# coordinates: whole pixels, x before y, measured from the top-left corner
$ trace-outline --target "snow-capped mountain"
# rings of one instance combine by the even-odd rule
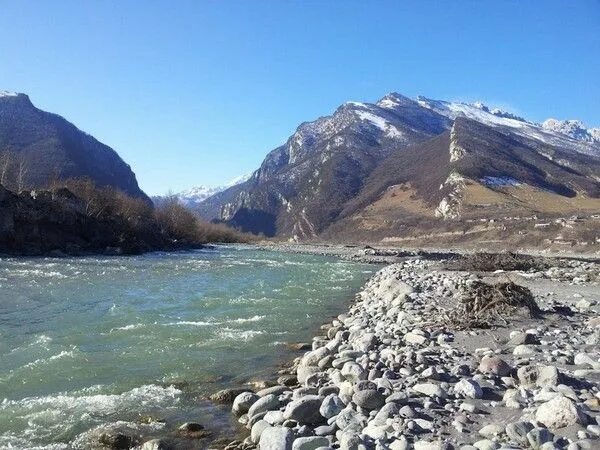
[[[511,113],[479,103],[450,102],[419,97],[412,99],[396,93],[390,93],[375,103],[346,102],[329,115],[301,124],[285,143],[268,153],[260,167],[247,181],[213,195],[199,204],[198,210],[205,218],[220,220],[248,231],[303,239],[329,232],[342,222],[348,230],[355,226],[347,218],[363,214],[392,183],[408,183],[403,192],[413,192],[403,204],[408,205],[420,200],[403,218],[393,215],[381,223],[371,223],[365,227],[388,229],[408,218],[414,218],[426,210],[435,218],[454,219],[469,210],[465,202],[472,183],[487,189],[530,188],[558,196],[594,198],[600,194],[600,143],[595,138],[598,130],[588,129],[576,122],[538,124]],[[541,206],[523,201],[531,210]],[[475,209],[483,215],[486,209]],[[394,197],[405,198],[402,192]],[[585,204],[595,205],[595,200]]]
[[[430,99],[420,96],[416,99],[421,106],[435,111],[453,120],[460,116],[466,117],[490,126],[510,128],[514,132],[524,137],[531,138],[550,144],[568,148],[586,154],[600,155],[600,129],[596,128],[587,129],[580,121],[574,120],[559,121],[554,119],[548,119],[541,125],[496,108],[492,109],[480,102],[472,103],[450,102]]]
[[[244,182],[249,179],[252,174],[245,174],[237,177],[225,184],[220,186],[208,186],[200,185],[180,192],[174,195],[184,204],[189,207],[194,207],[196,206],[208,198],[218,193]]]
[[[14,97],[18,96],[18,93],[13,92],[5,90],[0,90],[0,97]]]

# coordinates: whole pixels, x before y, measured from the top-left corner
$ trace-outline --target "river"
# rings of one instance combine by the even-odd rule
[[[203,422],[216,436],[233,434],[237,427],[226,410],[203,399],[212,392],[273,374],[278,364],[291,356],[285,342],[309,341],[319,325],[343,311],[377,267],[328,257],[268,251],[250,246],[220,246],[215,249],[125,257],[37,258],[0,258],[0,448],[45,449],[87,448],[97,430],[117,426],[135,430],[143,437],[169,434],[184,421]],[[201,448],[199,444],[190,443],[190,448]]]

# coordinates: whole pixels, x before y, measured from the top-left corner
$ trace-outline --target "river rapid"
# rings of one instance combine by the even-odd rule
[[[219,246],[215,249],[170,253],[155,253],[131,257],[35,258],[0,258],[0,448],[45,449],[87,448],[100,428],[129,427],[144,436],[169,434],[186,420],[203,423],[217,436],[235,434],[236,427],[226,410],[203,399],[214,391],[272,375],[278,364],[290,357],[286,342],[309,341],[321,323],[344,311],[362,285],[378,267],[329,257],[275,252],[248,246]]]

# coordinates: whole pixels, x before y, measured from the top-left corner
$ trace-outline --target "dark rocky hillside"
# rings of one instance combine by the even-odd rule
[[[147,199],[137,183],[135,175],[131,169],[114,150],[82,131],[59,115],[46,112],[36,108],[25,94],[0,94],[0,155],[10,155],[12,166],[10,170],[17,172],[20,166],[23,170],[20,188],[38,188],[47,186],[54,179],[64,179],[76,177],[86,177],[91,179],[99,186],[109,186],[117,188],[130,195]],[[18,178],[13,172],[12,179]]]
[[[97,187],[90,180],[73,179],[64,181],[63,186],[55,185],[52,190],[21,191],[17,194],[0,186],[0,254],[29,255],[78,255],[94,253],[116,254],[134,254],[158,250],[178,250],[196,248],[211,242],[242,242],[251,238],[226,227],[204,222],[175,199],[165,201],[155,208],[144,199],[131,197],[116,189],[108,187]]]

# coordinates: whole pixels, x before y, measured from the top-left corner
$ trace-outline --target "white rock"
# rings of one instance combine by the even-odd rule
[[[250,437],[252,442],[257,443],[259,442],[261,434],[265,429],[270,427],[269,423],[264,420],[259,420],[252,426],[251,431],[251,435]]]
[[[411,389],[416,392],[425,395],[429,397],[434,397],[445,398],[447,395],[445,391],[438,385],[433,383],[422,383],[414,385]]]
[[[329,441],[326,437],[312,436],[307,437],[300,437],[295,439],[292,446],[292,450],[315,450],[321,447],[329,447]]]
[[[458,396],[464,398],[468,398],[475,399],[483,397],[483,391],[480,386],[476,381],[469,379],[461,379],[454,387],[454,393]]]
[[[429,441],[419,440],[415,442],[414,443],[414,450],[443,450],[444,448],[444,444],[440,441]]]
[[[404,336],[404,340],[408,343],[414,344],[421,345],[427,342],[427,338],[425,336],[418,334],[410,332]]]
[[[551,400],[539,406],[536,412],[535,417],[537,421],[543,424],[548,428],[553,429],[558,429],[579,423],[581,423],[581,414],[576,405],[573,401],[561,395],[559,395]]]
[[[535,346],[531,345],[519,345],[515,347],[513,351],[513,355],[518,356],[526,356],[534,354],[536,350]]]

